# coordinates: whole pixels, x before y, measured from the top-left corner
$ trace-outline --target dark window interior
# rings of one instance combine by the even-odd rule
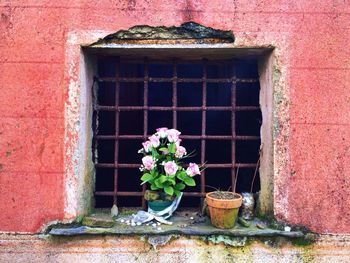
[[[121,207],[140,207],[146,205],[142,197],[145,189],[140,184],[141,173],[138,169],[142,156],[137,153],[143,141],[159,127],[176,128],[182,132],[184,147],[195,150],[197,154],[186,161],[207,162],[207,168],[204,174],[195,178],[197,183],[196,187],[187,189],[181,202],[181,207],[198,207],[206,191],[212,191],[214,187],[223,190],[232,189],[233,179],[239,166],[237,192],[249,191],[258,158],[260,143],[260,128],[262,120],[259,104],[259,79],[256,60],[248,60],[228,59],[223,61],[203,60],[189,61],[173,60],[153,61],[142,58],[130,61],[114,57],[99,57],[98,62],[98,73],[94,87],[94,128],[93,149],[96,172],[95,199],[95,208],[110,207],[115,203]],[[257,192],[260,188],[259,175],[254,182],[253,192]],[[174,103],[174,88],[177,95]],[[178,107],[174,113],[174,107]]]

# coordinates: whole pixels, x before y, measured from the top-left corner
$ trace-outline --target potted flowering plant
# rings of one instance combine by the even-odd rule
[[[141,185],[147,183],[149,188],[145,194],[145,198],[148,202],[149,207],[155,211],[160,211],[169,206],[175,198],[180,196],[183,189],[187,186],[196,186],[195,181],[193,177],[200,174],[200,167],[194,163],[190,163],[186,169],[183,166],[182,160],[189,156],[186,149],[181,145],[180,132],[175,129],[169,129],[164,127],[157,129],[156,133],[149,137],[148,140],[142,143],[143,148],[138,151],[144,155],[142,159],[142,164],[139,170],[142,172]]]

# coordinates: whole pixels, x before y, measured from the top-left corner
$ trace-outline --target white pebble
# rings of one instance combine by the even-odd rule
[[[287,226],[285,226],[284,229],[284,231],[289,232],[291,231],[291,227]]]
[[[157,225],[160,226],[162,224],[159,222],[157,222]]]
[[[141,222],[137,222],[136,225],[139,226],[141,225]]]
[[[158,227],[157,230],[162,230],[162,228],[160,227]]]
[[[189,218],[192,220],[195,218],[191,217]]]
[[[123,223],[126,221],[123,219],[121,219],[120,222]]]
[[[130,224],[130,221],[128,220],[127,219],[126,224]]]
[[[135,226],[137,225],[133,222],[132,221],[131,226]]]
[[[152,226],[155,227],[156,227],[156,223],[153,223]]]

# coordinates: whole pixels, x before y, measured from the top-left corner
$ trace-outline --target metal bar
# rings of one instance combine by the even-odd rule
[[[122,191],[118,191],[117,194],[117,196],[142,196],[143,194],[144,193],[140,192]],[[205,193],[197,192],[183,192],[184,196],[202,197],[205,197]],[[113,196],[115,195],[113,191],[96,191],[95,194],[97,196]]]
[[[231,86],[231,104],[232,108],[231,117],[231,133],[232,137],[236,137],[236,114],[234,108],[235,110],[236,104],[236,80],[235,82],[236,77],[235,66],[233,62],[232,65],[232,78],[233,80]],[[236,144],[235,140],[231,140],[231,160],[232,164],[231,173],[231,187],[232,191],[236,191],[235,179],[236,173],[235,165],[236,161],[236,150],[235,148]]]
[[[201,164],[204,164],[205,162],[206,142],[205,138],[206,134],[206,111],[202,109],[202,117],[201,138]],[[202,93],[202,107],[204,108],[206,107],[207,95],[207,67],[206,60],[203,60],[203,64]],[[201,173],[200,177],[201,179],[200,191],[203,195],[205,192],[205,171],[204,169]],[[202,204],[203,200],[201,200]]]
[[[245,168],[254,168],[256,167],[256,163],[236,163],[234,164],[206,164],[206,168],[238,168],[236,167]]]
[[[116,165],[118,164],[119,146],[118,140],[119,130],[119,113],[117,110],[115,113],[115,137],[116,135],[114,146],[115,147],[114,152],[114,164]],[[118,81],[120,72],[120,60],[121,59],[117,58],[116,66],[116,70],[115,74],[116,78],[115,89],[115,106],[118,107],[119,105],[119,98],[120,82]],[[116,206],[117,204],[117,199],[118,179],[118,169],[114,169],[114,195],[113,202]]]
[[[97,191],[96,190],[95,195],[102,196],[142,196],[142,192],[133,192],[119,191],[116,193],[115,193],[111,191]]]
[[[95,109],[102,111],[138,111],[142,110],[155,111],[175,111],[173,110],[180,111],[207,111],[211,110],[216,111],[230,111],[233,109],[236,111],[256,111],[261,109],[257,106],[237,106],[233,108],[231,107],[233,106],[216,106],[194,107],[178,107],[172,106],[172,107],[150,106],[149,107],[143,106],[117,106],[119,107],[113,106],[104,106],[98,105]]]
[[[148,60],[146,57],[144,60],[144,97],[143,106],[145,107],[143,113],[144,113],[143,132],[143,138],[144,142],[147,138],[148,136],[148,93],[149,73],[149,67]],[[142,197],[142,208],[145,209],[146,207],[146,200]],[[143,196],[146,190],[146,184],[143,184],[142,189],[142,196]]]
[[[256,163],[238,163],[234,164],[230,163],[217,163],[208,164],[208,163],[204,166],[207,168],[232,168],[240,166],[238,167],[242,168],[254,168],[256,167]],[[140,164],[129,164],[123,163],[123,164],[103,163],[99,163],[95,164],[95,167],[102,168],[115,168],[113,169],[122,168],[139,168],[140,166]],[[189,165],[185,164],[184,164],[185,167]]]
[[[215,140],[258,140],[261,138],[258,136],[241,136],[233,135],[235,136],[215,135],[206,135],[202,136],[192,135],[184,135],[180,137],[186,139],[196,139]]]
[[[201,192],[183,192],[184,196],[199,197],[203,198],[204,196],[205,198],[206,193],[204,192],[205,193]]]
[[[175,60],[173,60],[173,70],[172,87],[172,102],[173,124],[173,128],[176,129],[177,127],[177,64]]]
[[[257,78],[237,78],[233,80],[232,78],[218,78],[214,79],[212,78],[208,78],[206,83],[232,83],[233,81],[237,82],[248,83],[254,83],[259,81],[259,79]],[[177,78],[177,82],[186,83],[200,83],[202,82],[202,78]],[[144,78],[131,77],[127,78],[123,77],[125,78],[119,78],[120,83],[121,82],[143,82]],[[160,78],[150,77],[148,82],[173,82],[173,77],[171,78]],[[115,78],[111,77],[101,77],[97,80],[103,82],[115,82],[116,80]]]
[[[228,135],[181,135],[181,139],[187,139],[198,140],[196,139],[203,140],[234,140],[245,141],[260,140],[260,136],[244,136],[238,135],[234,136]],[[133,139],[143,139],[146,137],[143,135],[121,135],[117,136],[113,135],[100,135],[96,136],[96,139],[101,140],[111,140],[118,139],[122,140]],[[151,135],[147,135],[146,138],[149,136]]]

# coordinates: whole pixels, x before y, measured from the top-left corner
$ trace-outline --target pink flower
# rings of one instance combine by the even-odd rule
[[[176,147],[179,147],[182,140],[179,138],[175,143]]]
[[[150,138],[149,136],[149,140],[152,146],[153,147],[155,148],[159,146],[160,145],[160,141],[158,136],[154,135],[153,134]]]
[[[191,177],[196,176],[194,175],[199,175],[200,173],[200,171],[198,165],[194,163],[189,163],[189,167],[186,170],[187,175]]]
[[[165,163],[164,164],[164,169],[167,175],[175,175],[178,169],[178,168],[177,164],[173,161],[169,161]]]
[[[175,155],[177,158],[181,158],[185,155],[187,154],[186,149],[182,146],[178,146],[176,150]]]
[[[142,158],[142,162],[145,169],[150,171],[151,170],[154,168],[155,164],[155,162],[153,158],[151,157],[153,156],[146,156]]]
[[[167,135],[168,128],[164,127],[160,127],[162,128],[157,128],[156,130],[158,135],[162,138],[166,138],[168,134]]]
[[[179,135],[182,133],[175,129],[169,129],[168,132],[168,138],[169,142],[177,142],[179,139]]]
[[[143,147],[145,151],[145,152],[149,152],[151,147],[152,147],[152,145],[150,141],[146,141],[142,143]]]

